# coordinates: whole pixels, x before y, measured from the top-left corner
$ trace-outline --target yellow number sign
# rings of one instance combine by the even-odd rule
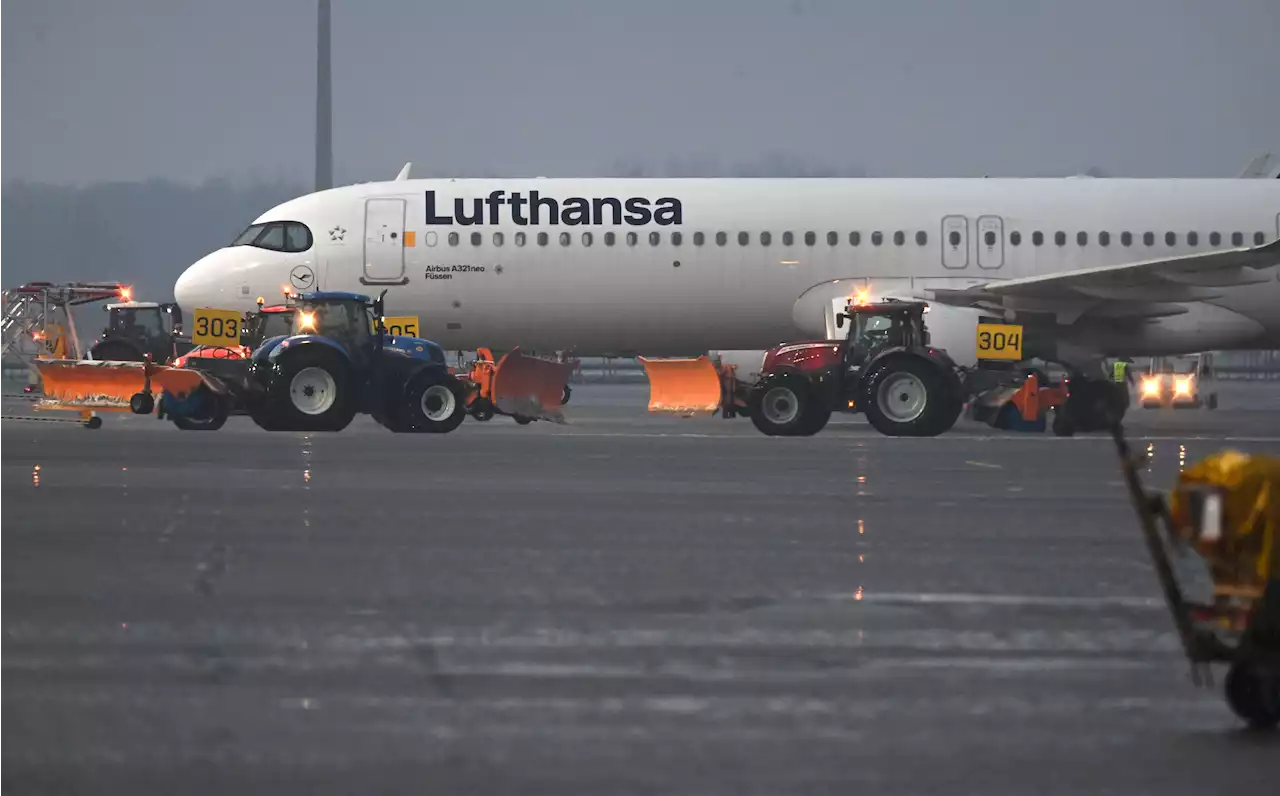
[[[384,325],[388,334],[395,336],[417,337],[419,333],[419,321],[418,316],[389,316],[384,318]]]
[[[998,360],[1019,361],[1023,359],[1023,330],[1020,324],[977,324],[977,358],[984,360]]]
[[[205,308],[195,309],[192,331],[192,342],[196,345],[224,347],[236,346],[240,345],[241,321],[242,317],[239,311]]]

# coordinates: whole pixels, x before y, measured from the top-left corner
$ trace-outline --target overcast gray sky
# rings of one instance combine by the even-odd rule
[[[392,177],[406,159],[431,172],[578,175],[606,172],[622,159],[663,167],[673,159],[714,158],[727,165],[781,150],[812,164],[862,167],[879,176],[1021,175],[1094,165],[1124,176],[1233,176],[1256,153],[1280,150],[1280,3],[1275,0],[886,0],[877,3],[852,0],[465,0],[333,0],[335,155],[338,182]],[[66,183],[163,177],[187,182],[213,177],[312,179],[316,2],[310,0],[5,0],[3,7],[3,176]]]

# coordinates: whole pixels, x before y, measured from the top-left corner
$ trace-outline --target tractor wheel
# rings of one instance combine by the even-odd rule
[[[562,392],[561,405],[565,405],[568,404],[571,397],[572,391],[570,386],[566,384]]]
[[[1230,667],[1224,685],[1227,702],[1233,712],[1255,729],[1271,729],[1280,724],[1280,674],[1255,663],[1236,662]]]
[[[308,345],[285,354],[277,364],[277,374],[272,380],[266,419],[269,425],[282,430],[305,431],[341,431],[352,421],[356,410],[356,387],[351,365],[342,355],[326,346]]]
[[[198,416],[176,416],[171,418],[174,424],[178,429],[186,431],[214,431],[219,429],[225,424],[230,412],[230,401],[228,396],[215,393],[205,388],[205,400],[202,406],[202,410]]]
[[[951,393],[940,367],[924,359],[911,356],[896,356],[874,367],[866,380],[864,411],[870,424],[878,431],[887,436],[936,436],[945,431],[955,409],[957,397]]]
[[[748,413],[755,427],[768,436],[805,436],[808,428],[812,427],[814,433],[826,423],[820,416],[825,413],[829,419],[829,410],[822,406],[814,394],[807,379],[796,373],[785,373],[763,379],[753,388],[748,397]]]
[[[512,416],[517,424],[522,425],[527,425],[533,422],[533,418],[531,418],[519,415]]]
[[[796,436],[811,436],[815,435],[823,429],[827,424],[833,412],[827,406],[822,406],[818,401],[814,401],[811,406],[809,412],[806,416],[806,420],[803,426],[796,434]]]
[[[494,407],[487,399],[477,398],[472,404],[470,411],[472,415],[477,421],[486,422],[491,420],[495,415]]]
[[[406,387],[403,414],[407,431],[426,433],[448,433],[457,428],[463,421],[468,413],[465,403],[466,394],[462,385],[455,377],[442,370],[431,369],[422,371],[412,379]]]

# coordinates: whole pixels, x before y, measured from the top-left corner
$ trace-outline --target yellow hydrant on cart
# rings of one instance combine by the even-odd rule
[[[1126,477],[1153,561],[1186,654],[1197,676],[1212,663],[1229,664],[1224,693],[1231,709],[1251,726],[1272,728],[1280,723],[1280,551],[1276,551],[1280,528],[1280,458],[1226,450],[1207,457],[1182,471],[1168,499],[1144,491],[1136,475],[1139,459],[1132,456],[1118,426],[1112,432],[1121,453]],[[1212,597],[1207,603],[1188,600],[1171,562],[1170,549],[1192,550],[1204,561],[1212,581]],[[1157,528],[1163,524],[1163,539]]]

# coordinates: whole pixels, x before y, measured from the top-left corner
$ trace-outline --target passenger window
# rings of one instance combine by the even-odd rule
[[[1165,235],[1165,242],[1167,246],[1171,247],[1176,246],[1177,242],[1177,234],[1173,232],[1167,232]]]
[[[1065,246],[1066,242],[1066,236],[1065,232],[1061,231],[1056,231],[1054,238],[1055,244],[1058,246]]]
[[[603,238],[604,243],[607,247],[611,247],[615,245],[616,241],[616,234],[612,231],[604,233]]]
[[[559,236],[559,242],[561,246],[569,246],[571,243],[571,237],[570,233],[566,232],[562,232]]]
[[[856,231],[849,232],[849,241],[850,245],[855,246],[859,246],[861,242],[861,237],[860,232]]]
[[[917,245],[922,246],[926,246],[928,238],[927,232],[922,230],[915,233],[915,238]]]
[[[1215,231],[1210,233],[1210,246],[1217,247],[1221,245],[1222,239],[1221,233]]]
[[[894,241],[895,245],[899,246],[903,246],[905,243],[905,233],[902,231],[895,231],[894,236]]]
[[[517,232],[514,236],[514,242],[517,247],[522,247],[526,245],[527,238],[526,233],[522,232]]]
[[[1240,232],[1233,232],[1232,235],[1232,246],[1238,247],[1243,245],[1243,234]]]
[[[548,233],[544,232],[539,232],[537,236],[537,242],[539,246],[544,246],[548,245],[549,239]]]
[[[460,241],[459,233],[455,232],[450,232],[448,235],[448,244],[451,246],[458,246]]]
[[[784,246],[790,246],[794,245],[794,235],[791,231],[787,231],[783,233],[782,240]]]
[[[750,239],[750,235],[746,232],[739,232],[737,236],[737,241],[740,246],[748,246]]]
[[[816,244],[816,233],[810,231],[805,233],[805,244],[808,246],[812,246]]]
[[[478,232],[473,232],[470,236],[470,241],[472,246],[480,246],[482,243],[482,234]]]
[[[771,243],[771,233],[767,231],[760,233],[760,241],[763,246],[769,246]]]
[[[1103,231],[1098,233],[1098,241],[1101,246],[1106,247],[1110,245],[1110,241],[1111,237],[1109,231]]]
[[[727,243],[727,233],[722,231],[716,233],[716,242],[718,246],[725,246]]]
[[[961,234],[957,231],[954,230],[950,232],[948,237],[949,243],[952,247],[958,247],[961,243]]]
[[[1187,233],[1186,239],[1189,246],[1198,246],[1198,232],[1192,231]]]
[[[839,236],[837,232],[833,231],[829,231],[826,236],[828,245],[830,246],[834,246],[838,245],[839,240]]]
[[[638,234],[634,232],[628,232],[626,236],[626,241],[628,246],[636,246],[638,243]]]
[[[593,234],[590,232],[583,232],[581,236],[581,242],[584,247],[590,247],[593,243]]]
[[[1088,233],[1084,231],[1077,232],[1077,245],[1083,247],[1088,246]]]
[[[694,233],[693,237],[693,241],[695,246],[700,246],[704,245],[705,240],[705,236],[703,232],[699,231]]]
[[[287,222],[285,226],[286,237],[285,250],[291,253],[305,252],[311,248],[313,241],[309,228],[300,222]]]
[[[1121,242],[1123,246],[1128,247],[1132,245],[1133,237],[1131,232],[1125,231],[1121,233]]]
[[[682,245],[682,233],[678,231],[671,232],[671,239],[672,245],[677,246]]]
[[[878,246],[882,245],[883,241],[883,233],[879,231],[874,231],[871,235],[871,241],[874,246]]]
[[[1034,231],[1032,237],[1033,245],[1037,247],[1043,245],[1044,239],[1043,233],[1040,231]]]
[[[997,237],[994,231],[989,230],[984,233],[984,242],[987,247],[994,247],[997,241]]]
[[[649,233],[648,238],[651,246],[656,246],[660,245],[661,241],[661,235],[658,231],[654,231]]]
[[[1145,232],[1143,236],[1143,244],[1149,247],[1154,245],[1154,232]]]
[[[493,232],[493,243],[495,247],[501,247],[504,242],[504,236],[502,232]]]
[[[1262,246],[1265,242],[1265,233],[1260,231],[1254,233],[1254,238],[1253,238],[1255,246]]]
[[[1021,239],[1021,233],[1015,230],[1010,233],[1009,239],[1012,246],[1016,246],[1020,245]]]

